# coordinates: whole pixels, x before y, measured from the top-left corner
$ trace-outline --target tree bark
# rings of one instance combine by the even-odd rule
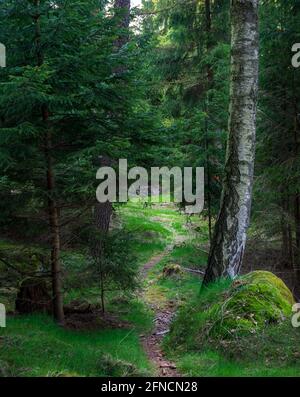
[[[299,189],[296,189],[294,200],[294,209],[295,231],[296,253],[296,258],[297,266],[300,266],[300,194]],[[294,91],[294,155],[297,160],[299,156],[299,131],[300,129],[298,115],[299,115],[298,108],[298,99]],[[294,86],[296,88],[295,76],[294,78]],[[299,181],[298,179],[296,185],[299,186]]]
[[[210,33],[211,29],[211,0],[205,0],[205,7],[206,25],[206,32],[209,33]]]
[[[125,30],[119,36],[116,41],[116,48],[119,49],[123,47],[129,40],[129,32],[128,32],[130,21],[130,16],[131,0],[115,0],[114,3],[114,9],[115,15],[118,19],[118,25],[121,29]]]
[[[59,324],[63,324],[64,319],[62,287],[60,261],[60,232],[58,208],[54,197],[55,191],[55,178],[53,166],[52,149],[52,133],[49,124],[49,113],[47,105],[45,103],[41,108],[41,115],[46,130],[44,138],[46,169],[46,179],[48,202],[48,213],[51,238],[51,262],[52,282],[53,304],[53,311],[54,317]],[[37,66],[42,66],[44,61],[41,44],[40,12],[39,13],[40,0],[35,0],[36,14],[34,17],[36,33],[35,41],[36,43]]]
[[[114,7],[115,15],[120,19],[119,26],[122,28],[127,29],[129,28],[130,18],[130,14],[131,0],[115,0],[114,3]],[[125,41],[126,43],[129,39],[125,37]]]
[[[300,193],[297,187],[294,197],[294,211],[295,233],[295,254],[294,261],[295,283],[296,283],[295,288],[296,294],[300,297]],[[295,82],[295,74],[294,76],[294,136],[294,153],[295,159],[299,159],[299,132],[298,105],[298,99],[295,90],[296,85]],[[299,186],[299,180],[296,181],[296,186]]]
[[[53,311],[54,317],[60,325],[64,323],[63,297],[62,292],[61,268],[60,263],[60,232],[58,208],[54,198],[55,186],[55,180],[53,166],[53,160],[51,155],[52,143],[52,134],[48,129],[45,139],[45,152],[47,168],[47,179],[48,201],[48,207],[49,221],[51,233],[51,243],[52,247],[51,254],[52,289],[53,297]],[[45,122],[47,122],[47,118],[43,118]]]
[[[112,202],[107,202],[105,203],[96,203],[94,210],[95,226],[100,232],[105,234],[108,233],[113,210]],[[115,0],[114,5],[115,14],[117,18],[120,18],[118,22],[121,29],[128,30],[130,21],[130,14],[131,0]],[[116,50],[120,50],[128,41],[130,36],[124,33],[120,34],[115,43]],[[100,161],[100,166],[112,166],[113,161],[106,156],[103,160]],[[121,73],[124,71],[124,67],[115,69],[115,73]]]
[[[300,266],[300,193],[298,192],[297,192],[294,200],[295,218],[295,227],[296,241],[295,239],[296,245],[296,253],[297,265]]]
[[[103,203],[97,202],[94,208],[94,223],[97,230],[99,230],[103,237],[108,233],[111,219],[113,211],[113,206],[111,202],[108,201]],[[114,165],[114,160],[104,154],[97,159],[97,164],[101,167],[110,167]]]
[[[206,285],[221,277],[235,278],[238,274],[242,263],[246,241],[246,235],[250,217],[255,151],[256,117],[258,86],[258,0],[231,0],[231,68],[229,122],[229,135],[227,145],[224,181],[220,209],[215,228],[213,240],[210,251],[206,272],[203,283]]]
[[[288,267],[292,270],[294,267],[295,262],[294,253],[293,234],[292,225],[292,221],[290,203],[291,200],[289,195],[286,195],[288,196],[284,198],[284,221],[286,230],[287,238],[287,244],[285,254],[286,259],[287,257]],[[286,192],[288,191],[288,187],[285,187],[284,190]]]
[[[282,259],[286,264],[288,269],[293,269],[294,267],[293,239],[292,227],[291,226],[290,218],[289,197],[287,197],[283,194],[288,190],[283,186],[281,190],[283,196],[282,200],[281,213],[281,219],[282,241]]]
[[[206,178],[207,194],[208,216],[208,221],[209,241],[211,245],[212,239],[212,220],[211,187],[211,175],[210,168],[209,145],[209,136],[208,114],[209,110],[208,101],[208,95],[206,95],[205,104],[205,110],[206,114],[205,121],[205,138],[206,160]],[[211,27],[212,23],[211,18],[211,0],[205,0],[205,15],[206,37],[206,49],[208,54],[211,47]],[[206,64],[207,91],[211,88],[213,81],[212,69],[210,64]]]
[[[113,208],[112,210],[112,205],[113,204],[108,201],[104,203],[96,203],[95,208],[95,225],[96,227],[100,232],[104,234],[108,233],[110,225],[110,222],[112,214]]]

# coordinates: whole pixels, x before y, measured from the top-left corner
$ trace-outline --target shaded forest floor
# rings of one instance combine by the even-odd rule
[[[208,236],[207,221],[195,216],[189,219],[172,206],[158,205],[146,208],[140,203],[130,203],[118,209],[112,226],[136,235],[132,247],[141,270],[141,287],[138,294],[131,295],[123,292],[112,291],[106,294],[107,316],[103,317],[98,309],[86,316],[69,319],[69,328],[58,327],[48,315],[9,315],[6,329],[0,329],[0,374],[16,376],[148,376],[156,374],[163,376],[179,374],[183,376],[291,376],[300,375],[300,330],[293,329],[288,320],[282,327],[273,327],[267,332],[244,339],[227,352],[204,345],[202,351],[170,349],[167,342],[170,323],[177,310],[198,297],[202,272],[207,262]],[[78,249],[68,249],[62,255],[65,278],[65,303],[79,301],[100,308],[100,292],[96,280],[92,285],[85,272],[85,252]],[[2,240],[0,247],[0,254],[10,256],[17,255],[27,257],[28,249],[42,253],[44,248]],[[9,311],[13,311],[17,285],[0,286],[0,302],[5,303]],[[0,271],[5,275],[5,267]]]

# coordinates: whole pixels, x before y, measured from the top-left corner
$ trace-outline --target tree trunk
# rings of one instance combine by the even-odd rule
[[[289,199],[284,196],[284,192],[286,191],[284,187],[282,187],[281,191],[283,196],[282,200],[281,211],[281,222],[282,244],[282,258],[287,267],[291,269],[293,268],[293,260],[292,243],[291,238],[292,240],[292,235],[291,226],[289,220],[289,207],[288,200]]]
[[[285,221],[287,230],[287,234],[288,244],[286,253],[288,260],[289,268],[292,269],[294,268],[294,252],[293,237],[293,233],[291,219],[290,199],[289,194],[286,198],[285,203],[286,207],[285,208]],[[286,186],[286,191],[288,191],[288,189]]]
[[[210,165],[209,148],[208,127],[208,103],[207,105],[208,98],[206,98],[205,109],[206,113],[205,120],[205,139],[206,161],[206,183],[207,195],[208,217],[208,223],[209,239],[210,245],[212,242],[212,221],[211,190],[211,178]]]
[[[94,215],[96,228],[102,233],[106,234],[109,230],[110,222],[112,216],[113,208],[112,203],[108,202],[104,203],[96,203],[94,210]],[[129,28],[130,18],[130,14],[131,0],[115,0],[114,5],[115,14],[119,20],[119,25],[121,29],[128,30]],[[117,39],[115,43],[117,50],[121,49],[124,44],[129,41],[129,36],[123,32]],[[111,166],[113,161],[106,156],[100,161],[100,166]],[[124,67],[115,69],[115,73],[121,73],[124,71]]]
[[[229,135],[227,145],[225,172],[220,210],[215,228],[213,240],[210,251],[207,268],[203,283],[206,285],[221,277],[227,277],[234,278],[239,273],[244,253],[247,229],[249,224],[251,204],[255,150],[256,116],[258,85],[258,0],[232,0],[231,5],[231,66]]]
[[[49,114],[47,105],[43,105],[41,109],[41,113],[46,132],[44,138],[46,169],[46,178],[48,202],[48,213],[51,238],[51,263],[52,281],[53,303],[53,314],[58,323],[63,324],[64,318],[62,288],[60,261],[60,231],[58,210],[55,198],[54,199],[55,187],[55,179],[53,167],[52,148],[52,135],[49,123]],[[40,0],[35,0],[36,14],[34,17],[36,32],[35,40],[36,44],[37,66],[42,66],[43,62],[43,56],[41,42],[40,11],[39,13]]]
[[[206,25],[206,31],[208,34],[208,36],[210,35],[211,29],[211,0],[205,0],[205,7]],[[210,37],[208,37],[207,38],[207,42],[210,43]]]
[[[131,0],[115,0],[114,3],[114,8],[115,14],[119,19],[120,20],[119,25],[121,28],[127,29],[129,28],[130,18],[130,14]],[[128,40],[128,37],[126,40],[126,34],[125,36],[125,44]]]
[[[112,203],[108,201],[104,203],[96,203],[95,208],[95,225],[97,229],[98,230],[103,234],[104,234],[108,233],[112,214]]]
[[[105,309],[104,292],[104,275],[101,273],[100,277],[101,281],[101,304],[102,312],[103,314],[105,313]]]
[[[113,210],[113,207],[111,202],[108,201],[104,203],[97,202],[95,205],[94,210],[94,223],[97,230],[99,230],[103,237],[108,233]],[[114,162],[114,160],[109,157],[105,155],[103,155],[98,158],[97,162],[100,167],[109,167],[113,166]]]
[[[294,200],[295,218],[295,224],[296,244],[296,258],[298,266],[300,266],[300,193],[298,192],[297,192]]]
[[[297,187],[294,197],[294,212],[295,234],[295,253],[294,262],[295,280],[296,284],[295,286],[295,290],[298,296],[300,296],[300,193]],[[296,85],[295,82],[295,74],[294,76],[294,120],[294,153],[295,159],[299,159],[299,125],[298,114],[299,116],[298,109],[298,99],[295,90]],[[299,186],[299,180],[296,181],[296,186]]]
[[[205,138],[206,160],[206,177],[207,195],[208,215],[208,219],[209,241],[211,245],[212,239],[212,223],[211,186],[210,158],[209,155],[209,135],[208,137],[209,130],[208,119],[209,115],[208,114],[209,110],[208,101],[208,94],[205,101],[205,110],[206,114],[205,121]],[[206,49],[208,54],[211,47],[211,5],[210,0],[205,0],[205,6],[206,44]],[[213,80],[213,76],[211,70],[211,64],[206,64],[207,92],[211,88]]]
[[[51,259],[52,283],[53,301],[53,314],[58,323],[63,324],[64,320],[63,302],[60,257],[60,231],[58,210],[55,199],[53,197],[55,189],[55,183],[53,167],[53,160],[51,155],[52,141],[51,131],[47,130],[45,142],[46,146],[45,152],[47,167],[47,179],[48,201],[48,207],[49,221],[51,233],[51,242],[52,246]],[[43,120],[47,123],[47,118]]]
[[[15,308],[18,313],[22,314],[26,314],[39,312],[50,313],[52,312],[52,300],[47,287],[47,282],[43,279],[36,277],[27,278],[21,282],[19,287],[15,304]]]
[[[300,265],[300,194],[299,189],[296,189],[294,200],[294,210],[295,230],[296,252],[296,259],[297,265]],[[294,155],[297,160],[299,156],[299,128],[300,130],[298,116],[299,115],[298,108],[298,99],[296,96],[295,89],[296,85],[295,78],[294,76]],[[296,186],[299,186],[299,179],[296,184]]]

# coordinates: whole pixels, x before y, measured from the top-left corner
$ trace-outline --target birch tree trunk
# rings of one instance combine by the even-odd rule
[[[208,265],[203,283],[205,285],[221,277],[228,277],[233,278],[237,276],[240,270],[243,258],[246,240],[247,229],[249,224],[250,216],[255,151],[256,117],[258,85],[258,0],[231,0],[231,70],[230,93],[229,124],[229,133],[227,146],[224,181],[219,214],[216,224],[208,261]]]

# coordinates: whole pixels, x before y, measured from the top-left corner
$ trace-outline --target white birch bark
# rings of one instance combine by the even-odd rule
[[[227,277],[234,278],[239,273],[243,258],[250,215],[255,153],[256,119],[258,84],[258,6],[259,0],[231,0],[231,70],[230,93],[229,124],[229,133],[227,145],[225,172],[220,209],[209,256],[208,265],[204,279],[205,285],[221,277]]]

